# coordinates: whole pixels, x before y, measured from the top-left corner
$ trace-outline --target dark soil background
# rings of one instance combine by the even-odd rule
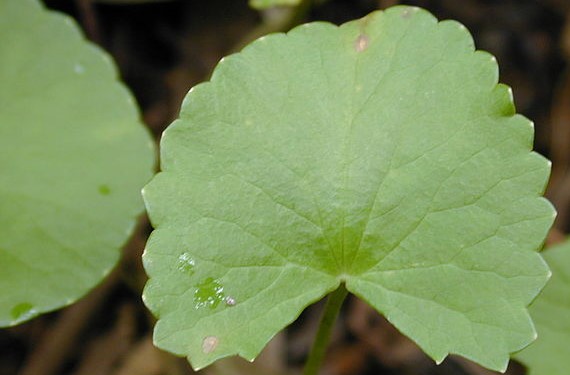
[[[324,20],[338,24],[395,4],[409,4],[425,7],[441,19],[453,18],[465,24],[473,34],[478,47],[494,54],[499,61],[502,81],[513,88],[518,111],[536,122],[535,149],[553,160],[553,173],[547,194],[558,210],[559,216],[547,243],[559,242],[569,230],[570,215],[570,100],[570,0],[429,0],[419,1],[375,0],[320,0],[315,2],[307,12],[298,14],[303,21]],[[275,20],[288,15],[282,11],[258,12],[249,8],[246,0],[177,0],[122,4],[117,0],[94,3],[90,0],[44,0],[49,8],[63,11],[76,18],[89,38],[107,50],[116,60],[124,80],[134,93],[141,107],[144,120],[158,140],[162,131],[176,116],[183,97],[192,86],[207,79],[218,60],[266,31],[283,29]],[[151,341],[153,319],[141,302],[140,294],[146,278],[139,259],[150,228],[145,218],[141,218],[139,228],[125,249],[122,262],[108,279],[81,301],[65,309],[0,332],[0,375],[56,375],[182,375],[194,373],[184,359],[176,358],[153,347]],[[413,344],[364,303],[352,297],[346,300],[337,325],[322,374],[335,375],[385,374],[390,375],[473,375],[494,374],[464,359],[452,356],[438,367]],[[323,302],[308,308],[292,326],[275,337],[253,365],[236,358],[224,360],[203,371],[207,375],[298,374],[312,341]],[[511,375],[524,375],[524,367],[513,362],[507,372]]]

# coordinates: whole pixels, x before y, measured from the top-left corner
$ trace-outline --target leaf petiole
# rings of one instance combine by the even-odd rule
[[[337,317],[341,307],[348,293],[347,289],[345,287],[342,283],[328,298],[323,312],[316,336],[303,372],[303,375],[316,375],[318,372],[325,355],[327,346]]]

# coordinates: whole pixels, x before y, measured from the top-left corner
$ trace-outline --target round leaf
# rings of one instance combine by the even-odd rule
[[[553,275],[545,288],[529,308],[530,313],[536,325],[538,333],[538,339],[514,357],[527,365],[530,375],[566,375],[570,366],[570,318],[570,240],[544,252],[544,257],[552,270]]]
[[[2,0],[0,6],[0,180],[0,326],[14,325],[46,311],[50,311],[75,301],[102,279],[118,261],[121,247],[132,232],[137,217],[143,209],[139,189],[151,178],[154,155],[151,139],[139,122],[139,115],[131,96],[117,81],[115,68],[106,54],[83,39],[76,25],[68,17],[45,10],[36,0]]]
[[[325,23],[306,24],[288,33],[264,37],[219,64],[210,82],[195,87],[185,100],[179,119],[167,129],[162,140],[162,171],[143,191],[154,229],[143,260],[150,279],[144,294],[147,305],[160,318],[155,329],[155,344],[167,350],[187,357],[196,369],[235,353],[251,361],[275,333],[297,317],[304,307],[346,282],[347,289],[367,301],[439,362],[449,353],[458,353],[494,370],[505,370],[510,352],[521,349],[536,337],[526,307],[547,281],[549,270],[537,251],[555,215],[552,206],[541,196],[549,174],[549,162],[532,151],[533,128],[530,121],[515,113],[510,88],[498,84],[497,62],[489,53],[475,52],[472,39],[464,26],[450,20],[439,23],[429,12],[411,7],[396,7],[338,27]]]

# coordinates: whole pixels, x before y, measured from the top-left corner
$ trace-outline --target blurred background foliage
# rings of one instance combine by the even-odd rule
[[[236,51],[255,38],[269,32],[286,30],[301,22],[319,20],[339,24],[396,4],[423,6],[441,19],[455,19],[465,24],[472,33],[478,48],[492,52],[499,61],[502,81],[513,88],[518,111],[536,122],[535,149],[553,161],[552,177],[546,194],[560,212],[547,244],[559,242],[569,231],[570,215],[570,0],[434,0],[401,1],[393,0],[284,0],[298,6],[255,10],[244,0],[43,0],[49,8],[67,13],[76,19],[89,39],[106,49],[116,60],[123,79],[137,98],[144,120],[158,141],[162,131],[175,118],[183,98],[191,87],[207,79],[216,64],[223,56]],[[76,305],[0,332],[0,375],[48,375],[61,374],[84,375],[184,375],[193,373],[186,361],[155,349],[151,342],[153,320],[139,298],[146,279],[139,259],[151,227],[143,217],[139,229],[125,248],[122,262],[107,280]],[[355,298],[348,298],[336,327],[323,375],[367,374],[476,375],[494,374],[466,360],[453,356],[437,367],[411,342],[402,336],[372,309]],[[238,359],[227,359],[205,370],[206,375],[298,374],[317,326],[321,303],[307,309],[295,323],[284,332],[276,336],[253,365]],[[513,361],[507,373],[513,375],[523,375],[526,369]],[[252,0],[252,5],[263,6],[267,1]]]

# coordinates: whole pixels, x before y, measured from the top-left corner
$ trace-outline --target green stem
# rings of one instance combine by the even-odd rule
[[[314,0],[302,0],[299,4],[290,10],[285,18],[271,23],[265,22],[255,28],[243,38],[233,47],[232,51],[237,52],[244,48],[248,44],[254,40],[265,35],[276,32],[286,32],[304,21],[311,9]]]
[[[297,6],[295,12],[293,12],[290,19],[285,23],[284,28],[286,32],[298,25],[302,23],[305,19],[310,11],[312,6],[313,0],[301,0]]]
[[[343,283],[328,297],[317,332],[317,333],[302,375],[317,375],[318,372],[325,355],[326,350],[336,319],[344,300],[348,293]]]

